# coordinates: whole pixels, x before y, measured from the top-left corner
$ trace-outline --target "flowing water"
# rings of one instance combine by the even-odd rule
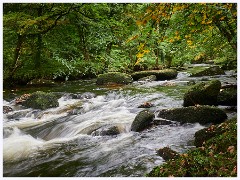
[[[15,105],[13,98],[9,98],[11,94],[5,94],[5,99],[2,104],[12,107],[13,111],[3,115],[3,170],[4,176],[32,176],[36,177],[40,176],[51,177],[65,176],[70,177],[95,177],[99,176],[110,177],[143,176],[156,166],[164,163],[164,159],[157,155],[156,150],[167,146],[178,152],[182,153],[193,147],[194,133],[205,127],[197,123],[181,125],[177,123],[166,125],[156,125],[141,132],[134,132],[130,131],[131,124],[137,113],[144,109],[137,107],[141,104],[147,101],[155,105],[150,110],[156,113],[161,109],[177,107],[182,107],[184,93],[188,88],[187,83],[192,80],[201,81],[203,77],[197,78],[190,78],[188,72],[179,72],[178,77],[174,80],[167,81],[135,82],[130,85],[115,87],[96,86],[94,80],[90,80],[70,82],[65,83],[58,86],[42,88],[22,88],[13,93],[21,94],[40,90],[48,92],[62,92],[62,96],[59,99],[59,107],[48,109],[43,111],[30,109],[25,108],[19,105]],[[97,130],[115,126],[120,130],[120,134],[111,136],[102,135]],[[219,79],[223,83],[236,82],[236,78],[232,76],[235,73],[229,71],[226,75],[221,76],[209,77]],[[231,116],[237,115],[233,112],[227,114]],[[70,94],[75,93],[75,98]]]

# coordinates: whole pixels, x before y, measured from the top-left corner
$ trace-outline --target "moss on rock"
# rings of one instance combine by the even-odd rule
[[[188,107],[186,106],[191,106],[199,104],[202,105],[217,105],[217,101],[218,95],[220,91],[221,86],[221,82],[218,80],[213,80],[209,82],[201,82],[196,84],[189,89],[184,95],[184,101],[183,106]]]
[[[59,107],[58,98],[55,94],[51,93],[46,93],[41,91],[37,91],[37,92],[32,93],[26,100],[22,102],[22,105],[29,108],[37,109],[41,109],[43,110],[54,107]]]
[[[158,115],[158,117],[174,121],[177,121],[181,123],[194,123],[199,122],[197,123],[204,124],[213,123],[215,124],[220,123],[227,119],[227,117],[226,113],[222,110],[218,108],[204,105],[205,106],[192,106],[180,108],[166,109],[161,110]]]
[[[148,76],[138,79],[138,81],[156,81],[157,79],[158,78],[154,75],[149,75],[151,76]]]
[[[132,82],[133,80],[131,76],[125,73],[115,72],[109,72],[111,73],[107,73],[98,75],[97,79],[96,84],[100,85],[109,84],[128,84]]]
[[[144,111],[139,112],[135,118],[131,126],[131,131],[135,131],[137,132],[141,131],[150,126],[150,125],[154,118],[154,114],[151,112],[147,110],[142,110]]]
[[[211,138],[206,140],[205,144],[201,147],[192,150],[180,155],[177,159],[167,161],[166,163],[160,166],[153,168],[151,172],[145,175],[148,177],[210,177],[237,177],[237,122],[236,117],[230,121],[226,121],[216,127],[222,129],[221,132],[217,133]]]
[[[157,150],[157,154],[162,157],[165,161],[167,161],[171,159],[175,159],[179,156],[179,152],[178,154],[177,152],[172,150],[172,149],[168,147],[165,147]]]
[[[136,81],[140,79],[141,78],[147,77],[148,76],[155,75],[158,81],[159,80],[168,80],[176,78],[178,73],[177,72],[175,69],[166,69],[162,70],[156,70],[146,71],[142,71],[136,72],[132,74],[131,75],[133,79],[134,80]]]
[[[218,66],[212,66],[214,67],[210,67],[199,72],[194,73],[189,76],[191,77],[195,77],[206,76],[221,75],[225,74],[224,70],[223,70]]]
[[[215,136],[222,134],[228,130],[228,124],[233,123],[231,122],[235,122],[235,119],[231,119],[233,120],[228,120],[220,124],[216,125],[212,125],[206,128],[200,130],[195,133],[195,137],[194,144],[196,147],[201,147],[204,143],[205,142]]]
[[[218,96],[218,104],[220,105],[233,106],[237,106],[237,88],[235,87],[228,87],[230,88],[221,89],[221,90]]]

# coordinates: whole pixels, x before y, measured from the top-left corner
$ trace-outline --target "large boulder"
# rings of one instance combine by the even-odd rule
[[[196,104],[203,105],[217,105],[217,98],[220,91],[221,86],[221,82],[218,80],[213,80],[209,82],[201,82],[194,85],[184,94],[184,101],[183,105],[184,107],[198,105]]]
[[[134,131],[139,132],[150,126],[154,118],[154,114],[151,112],[147,110],[142,110],[144,111],[139,112],[135,118],[131,126],[131,131]]]
[[[191,77],[195,77],[206,76],[221,75],[225,74],[224,70],[223,70],[218,66],[213,66],[211,67],[210,67],[199,72],[194,73],[189,76]]]
[[[32,93],[26,100],[22,102],[22,105],[29,108],[37,109],[41,109],[43,110],[54,107],[58,107],[59,105],[58,100],[58,96],[52,93],[46,93],[41,91],[37,91],[37,92]]]
[[[204,105],[205,106],[194,106],[178,108],[168,109],[164,109],[159,112],[158,117],[174,121],[177,121],[183,124],[184,123],[197,123],[197,122],[203,125],[205,124],[212,123],[217,124],[222,122],[227,119],[227,117],[226,113],[222,110],[218,108]]]
[[[97,79],[96,84],[100,85],[111,84],[128,84],[132,82],[133,80],[131,76],[125,73],[115,72],[111,72],[107,73],[98,75]]]
[[[230,88],[225,88],[220,90],[220,92],[218,96],[218,103],[219,105],[232,106],[237,106],[237,87],[228,87]]]
[[[146,71],[142,71],[136,72],[132,74],[131,75],[133,79],[134,80],[136,81],[140,79],[141,78],[147,77],[148,76],[155,75],[158,81],[159,80],[168,80],[176,78],[178,73],[177,72],[175,69],[166,69],[162,70],[156,70]]]

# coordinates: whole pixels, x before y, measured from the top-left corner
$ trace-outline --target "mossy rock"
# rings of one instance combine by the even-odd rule
[[[98,75],[97,79],[96,84],[100,85],[111,84],[128,84],[132,82],[133,80],[131,76],[125,73],[115,72],[109,72],[111,73],[107,73]]]
[[[165,161],[167,161],[171,159],[176,159],[179,155],[180,154],[170,148],[169,147],[165,147],[157,150],[157,154],[162,157]]]
[[[151,112],[147,110],[142,110],[144,111],[139,112],[135,118],[131,126],[131,131],[134,131],[139,132],[145,129],[150,126],[154,118],[154,114]]]
[[[37,109],[41,109],[43,110],[54,107],[59,107],[58,98],[55,94],[51,93],[46,93],[41,91],[37,91],[37,92],[32,93],[26,100],[22,102],[22,105],[29,108]]]
[[[221,82],[218,80],[213,80],[209,82],[201,82],[194,85],[184,94],[184,101],[183,105],[184,107],[191,106],[199,104],[200,105],[217,105],[218,101],[217,102],[218,95],[220,91],[221,86]]]
[[[228,88],[222,89],[221,90],[218,96],[218,103],[219,105],[232,106],[237,106],[237,88],[233,87]]]
[[[200,130],[195,133],[195,137],[194,144],[196,147],[200,147],[204,144],[203,143],[215,136],[222,134],[226,131],[227,131],[228,127],[228,124],[233,122],[234,121],[236,120],[234,119],[230,119],[232,120],[228,120],[220,124],[216,125],[212,125],[206,128]]]
[[[207,76],[219,75],[223,75],[225,74],[224,70],[223,70],[218,66],[214,66],[210,67],[199,72],[194,73],[190,75],[190,77],[194,77]]]
[[[158,117],[174,121],[177,121],[183,124],[184,123],[197,123],[197,122],[203,125],[205,124],[212,123],[217,124],[222,122],[227,119],[227,117],[226,113],[222,110],[216,107],[208,106],[205,105],[201,106],[193,106],[178,108],[168,109],[164,109],[159,112]]]
[[[149,75],[151,76],[148,76],[138,79],[138,81],[156,81],[157,79],[158,78],[154,75]]]
[[[205,142],[202,146],[188,151],[173,160],[170,160],[163,164],[152,169],[149,173],[145,175],[148,177],[195,177],[237,177],[237,121],[235,117],[234,119],[226,121],[220,125],[216,126],[217,130],[219,127],[221,130]],[[215,130],[210,128],[210,131]]]
[[[176,78],[178,73],[177,72],[175,69],[166,69],[162,70],[156,70],[146,71],[142,71],[136,72],[132,74],[131,75],[133,79],[134,80],[136,81],[140,79],[141,78],[147,77],[148,76],[155,75],[158,81],[159,80],[168,80]]]

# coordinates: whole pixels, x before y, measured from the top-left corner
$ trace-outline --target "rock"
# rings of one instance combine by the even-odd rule
[[[230,119],[232,120],[228,120],[220,124],[216,125],[212,125],[206,128],[200,130],[196,132],[194,136],[195,136],[194,145],[197,147],[201,147],[203,144],[205,142],[213,137],[217,135],[223,134],[224,132],[228,130],[229,127],[228,127],[230,123],[234,123],[235,119]]]
[[[37,91],[37,92],[32,93],[26,100],[22,102],[22,105],[26,107],[36,109],[40,109],[44,110],[50,108],[59,106],[58,99],[58,97],[52,93],[46,93],[41,91]]]
[[[154,114],[151,112],[147,110],[142,110],[144,111],[139,112],[135,118],[131,126],[131,130],[134,131],[139,132],[150,126],[150,125],[152,122],[154,118]]]
[[[184,101],[183,105],[184,107],[198,105],[196,104],[203,105],[217,105],[217,101],[218,95],[220,91],[221,86],[221,82],[218,80],[213,80],[209,82],[201,82],[194,85],[184,94]]]
[[[162,148],[158,150],[157,149],[157,154],[160,156],[166,161],[173,159],[177,159],[175,158],[179,157],[179,153],[178,153],[175,151],[174,151],[171,149],[167,147],[163,147],[165,148]]]
[[[96,136],[112,136],[120,134],[120,131],[118,127],[116,126],[112,126],[108,127],[110,126],[104,126],[106,127],[102,127],[92,132],[91,135]]]
[[[27,83],[27,85],[40,86],[51,86],[56,84],[54,81],[45,79],[35,79],[31,80],[31,81]]]
[[[153,107],[153,104],[149,102],[145,102],[139,106],[137,107],[140,108],[148,108]]]
[[[194,77],[207,76],[219,75],[223,75],[225,74],[224,70],[223,70],[218,66],[214,66],[210,67],[199,72],[194,73],[190,75],[190,77]]]
[[[86,92],[82,94],[74,94],[72,93],[68,95],[73,99],[91,99],[97,96],[96,95],[96,94],[90,92]]]
[[[210,123],[212,123],[217,124],[222,122],[227,119],[227,117],[226,113],[222,110],[218,108],[204,105],[205,106],[194,106],[178,108],[168,109],[164,109],[159,112],[158,117],[174,121],[177,121],[183,124],[184,123],[197,123],[197,122],[203,125]]]
[[[98,75],[97,79],[96,84],[100,85],[111,84],[127,84],[132,83],[133,80],[131,76],[125,73],[115,72],[109,72],[111,73],[107,73]]]
[[[25,101],[30,97],[30,94],[24,94],[19,97],[15,99],[15,103],[17,104],[20,104]]]
[[[230,88],[225,88],[220,90],[220,92],[218,96],[218,103],[219,105],[232,106],[237,106],[237,88],[233,87],[228,87]]]
[[[14,110],[9,106],[3,106],[3,114],[6,114]]]
[[[165,69],[163,70],[156,70],[146,71],[142,71],[136,72],[131,75],[133,79],[134,80],[136,81],[140,79],[141,78],[147,77],[148,76],[155,75],[158,81],[159,80],[168,80],[176,78],[178,73],[177,72],[175,69]]]
[[[149,75],[151,76],[148,76],[138,79],[138,81],[147,81],[151,82],[152,81],[156,81],[157,79],[158,78],[154,75]]]
[[[156,125],[169,125],[174,123],[172,121],[161,118],[157,119],[156,118],[153,120],[153,124]]]

